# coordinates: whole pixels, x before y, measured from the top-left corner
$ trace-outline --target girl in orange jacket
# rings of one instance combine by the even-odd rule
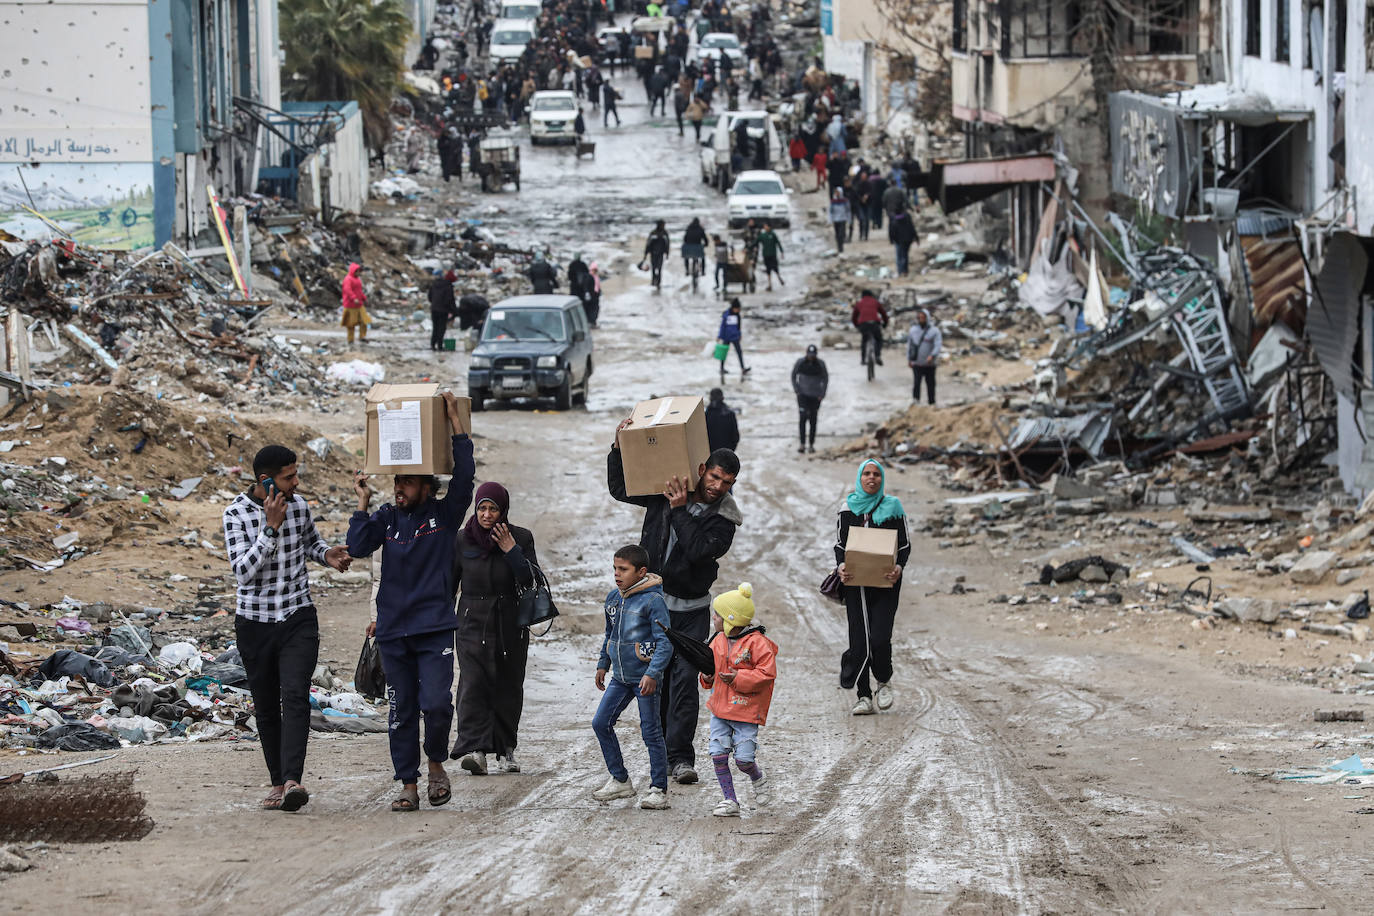
[[[729,765],[732,750],[736,767],[750,778],[755,805],[765,807],[770,799],[767,781],[755,758],[759,727],[765,724],[775,682],[777,645],[766,637],[764,627],[752,625],[755,610],[750,583],[742,583],[737,589],[718,596],[712,602],[714,634],[710,642],[714,658],[715,675],[700,677],[701,686],[712,691],[707,705],[710,712],[710,753],[724,797],[712,812],[714,816],[739,817],[740,810]]]

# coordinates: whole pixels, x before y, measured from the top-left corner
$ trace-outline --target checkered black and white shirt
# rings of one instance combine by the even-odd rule
[[[246,493],[236,497],[223,513],[225,543],[237,584],[237,614],[254,621],[272,623],[282,622],[295,611],[312,604],[305,560],[309,558],[323,564],[328,547],[316,529],[307,502],[294,494],[287,503],[285,519],[275,538],[265,534],[266,516],[261,503]]]

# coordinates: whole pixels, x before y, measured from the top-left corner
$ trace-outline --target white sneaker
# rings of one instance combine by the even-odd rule
[[[496,756],[496,767],[499,772],[510,773],[520,773],[521,769],[513,754]]]
[[[771,801],[771,794],[766,773],[758,779],[751,781],[751,785],[752,795],[755,805],[759,807],[767,807]]]
[[[893,705],[894,701],[894,693],[889,683],[883,682],[879,682],[876,688],[873,699],[877,709],[885,711],[890,709]]]
[[[867,697],[860,697],[851,710],[853,716],[872,715],[876,712],[871,698]]]
[[[604,802],[624,798],[633,797],[636,793],[632,781],[628,778],[623,782],[611,777],[600,789],[593,791],[593,799]]]
[[[722,817],[740,817],[740,806],[737,801],[728,799],[722,799],[714,808],[712,812],[713,816]]]
[[[475,776],[487,775],[488,771],[485,752],[472,752],[462,757],[460,761],[460,767]]]
[[[662,788],[651,786],[649,790],[640,798],[639,807],[646,810],[664,810],[670,808],[666,791]]]

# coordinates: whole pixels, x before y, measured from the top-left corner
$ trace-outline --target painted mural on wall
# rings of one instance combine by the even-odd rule
[[[150,247],[154,244],[153,163],[63,163],[32,165],[0,164],[0,228],[22,239],[48,239],[56,233],[24,208],[31,207],[62,228],[80,243],[89,247],[127,250]]]

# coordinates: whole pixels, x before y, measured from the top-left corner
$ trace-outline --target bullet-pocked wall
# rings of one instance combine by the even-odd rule
[[[163,183],[155,125],[153,69],[160,56],[150,46],[150,0],[45,0],[41,2],[0,1],[0,163],[0,227],[24,238],[44,237],[52,231],[24,207],[31,207],[86,245],[109,248],[151,247],[170,236],[172,201],[165,201],[160,219],[157,191]]]

